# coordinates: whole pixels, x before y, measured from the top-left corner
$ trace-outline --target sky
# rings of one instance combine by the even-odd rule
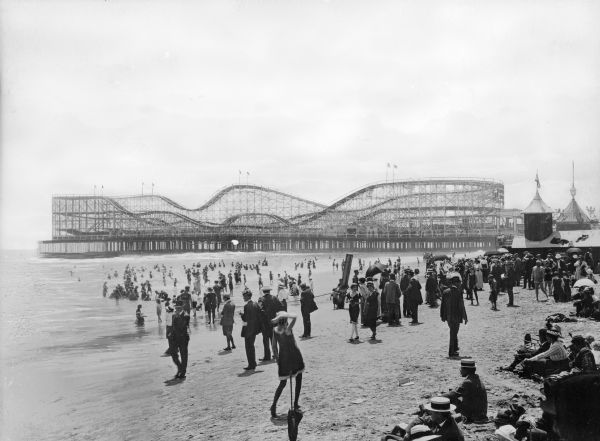
[[[542,198],[554,209],[566,207],[570,200],[571,164],[574,160],[577,198],[581,206],[595,206],[600,213],[600,75],[600,1],[319,1],[265,0],[259,1],[5,0],[1,2],[1,116],[0,247],[7,249],[34,249],[37,241],[51,238],[51,197],[56,194],[93,194],[94,186],[106,196],[138,194],[151,189],[190,208],[198,207],[220,188],[240,181],[270,187],[327,205],[363,186],[386,179],[387,163],[395,164],[394,178],[459,177],[493,178],[505,183],[505,207],[524,209],[534,195],[536,171],[540,178]]]

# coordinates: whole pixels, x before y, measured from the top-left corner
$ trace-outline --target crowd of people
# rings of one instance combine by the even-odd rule
[[[256,338],[262,335],[262,363],[277,361],[279,381],[270,410],[271,417],[277,417],[277,403],[288,380],[295,381],[294,409],[298,409],[304,361],[293,332],[298,317],[287,310],[291,299],[298,299],[303,327],[300,339],[312,338],[311,314],[317,310],[312,274],[317,258],[294,263],[293,275],[286,270],[276,274],[269,270],[266,259],[253,264],[220,261],[183,267],[187,284],[178,291],[174,269],[157,264],[151,269],[127,266],[123,273],[123,284],[118,283],[109,297],[150,300],[152,278],[162,279],[162,289],[154,291],[158,322],[163,323],[163,304],[168,348],[165,354],[171,357],[177,368],[175,380],[186,379],[191,318],[203,309],[207,326],[220,325],[226,344],[224,352],[235,350],[234,324],[239,316],[247,363],[244,369],[250,373],[256,369]],[[593,287],[576,283],[584,279],[595,283],[591,255],[548,254],[544,257],[527,253],[523,256],[506,253],[502,255],[436,259],[426,256],[423,260],[426,268],[423,278],[419,268],[404,267],[400,258],[386,263],[360,261],[348,286],[342,278],[331,294],[334,309],[348,309],[350,326],[348,343],[360,342],[359,328],[370,329],[370,340],[378,340],[377,328],[383,324],[392,327],[402,326],[402,317],[412,326],[421,325],[418,308],[424,304],[432,308],[439,308],[440,320],[448,325],[449,333],[448,358],[460,359],[458,334],[461,325],[469,323],[465,302],[480,306],[479,294],[487,289],[491,310],[498,311],[498,294],[506,293],[508,307],[515,306],[514,289],[520,287],[535,291],[536,300],[562,302],[575,300],[576,316],[600,318],[600,302],[595,299]],[[456,423],[455,410],[461,414],[459,421],[470,423],[487,421],[487,400],[483,382],[476,373],[474,360],[461,359],[461,375],[465,378],[458,388],[423,405],[418,419],[385,435],[389,439],[426,439],[464,440]],[[551,324],[539,331],[537,343],[528,335],[506,371],[517,371],[535,379],[595,372],[596,364],[590,348],[591,339],[575,335],[568,350],[563,344],[560,328]],[[257,289],[252,290],[246,283],[246,271],[256,272]],[[238,309],[232,298],[234,290],[241,291],[244,304]],[[345,270],[346,261],[332,261],[333,271]],[[143,325],[144,315],[138,305],[136,322]],[[106,279],[118,280],[118,272],[111,270]],[[530,427],[530,431],[549,429],[542,421],[538,427]],[[102,294],[107,297],[108,287],[105,280]]]

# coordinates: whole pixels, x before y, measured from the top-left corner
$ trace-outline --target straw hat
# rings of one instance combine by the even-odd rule
[[[424,404],[424,408],[429,411],[441,413],[450,413],[457,409],[455,405],[451,404],[449,399],[444,397],[432,397],[430,403]]]

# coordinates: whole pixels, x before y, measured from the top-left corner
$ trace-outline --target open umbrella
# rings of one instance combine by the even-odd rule
[[[382,272],[388,267],[378,262],[368,267],[366,271],[366,277],[373,277],[373,276]]]
[[[586,278],[582,278],[575,282],[576,283],[572,286],[575,288],[584,287],[595,287],[595,285],[592,280]]]
[[[450,259],[447,255],[443,254],[437,254],[439,255],[435,255],[431,258],[435,261],[439,261],[448,260]]]
[[[502,254],[508,253],[509,251],[508,249],[501,247],[503,248],[499,248],[497,251]]]
[[[485,251],[480,249],[481,250],[477,250],[476,253],[479,255],[483,255]]]
[[[566,252],[570,254],[574,253],[581,254],[582,252],[583,251],[579,248],[575,247],[570,247],[572,248],[568,248]]]
[[[486,251],[484,254],[484,256],[495,256],[504,254],[503,252],[491,250],[492,251]]]

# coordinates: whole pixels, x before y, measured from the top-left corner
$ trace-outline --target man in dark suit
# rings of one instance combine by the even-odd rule
[[[460,372],[461,376],[465,378],[461,385],[455,390],[443,395],[451,401],[457,408],[457,412],[461,413],[467,423],[476,422],[487,422],[487,396],[486,389],[476,371],[475,361],[471,359],[462,359],[461,362]]]
[[[304,282],[301,286],[302,290],[300,299],[301,307],[301,312],[303,319],[303,324],[304,328],[303,335],[299,338],[306,338],[311,337],[311,322],[310,315],[313,311],[314,305],[314,295],[311,289]]]
[[[188,357],[188,353],[189,335],[188,331],[190,318],[189,314],[184,309],[184,304],[180,299],[176,303],[175,312],[172,318],[172,327],[171,327],[173,346],[171,349],[171,356],[178,369],[178,371],[174,378],[184,379],[186,376]],[[179,359],[179,354],[181,354],[181,362]]]
[[[284,309],[282,305],[277,298],[272,296],[270,287],[262,287],[263,296],[259,298],[258,303],[260,310],[260,318],[263,338],[264,354],[263,358],[259,359],[259,361],[271,361],[271,349],[273,334],[273,327],[271,320],[275,317],[277,312]]]
[[[254,370],[256,367],[255,349],[254,345],[256,336],[260,331],[261,326],[259,319],[260,310],[257,304],[251,300],[252,292],[248,289],[242,293],[243,298],[246,303],[243,312],[240,312],[243,325],[241,335],[245,340],[245,347],[248,364],[244,369],[247,370]]]
[[[415,276],[419,274],[419,270],[415,268],[414,273],[412,270],[409,274],[411,278],[409,282],[409,285],[406,291],[406,296],[408,297],[409,307],[412,319],[411,324],[416,325],[420,324],[418,321],[418,307],[422,302],[421,284]]]
[[[440,314],[442,322],[447,322],[450,332],[449,353],[449,357],[456,357],[459,355],[458,336],[460,325],[464,320],[465,326],[468,321],[463,299],[462,294],[461,279],[459,273],[448,273],[448,277],[450,284],[449,288],[445,289],[443,292],[440,310]]]

